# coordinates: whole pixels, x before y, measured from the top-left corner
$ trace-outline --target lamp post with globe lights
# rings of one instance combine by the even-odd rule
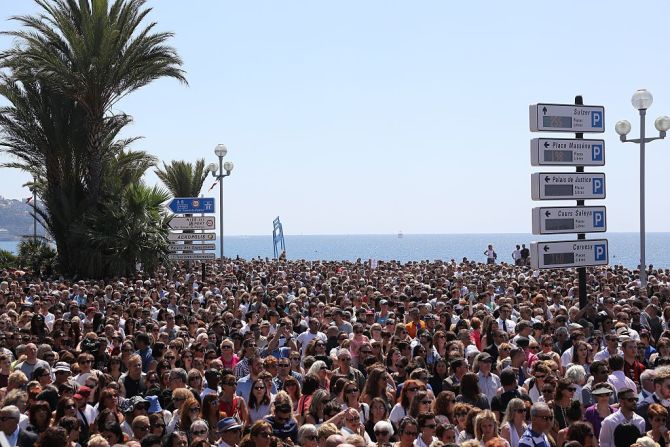
[[[209,164],[207,168],[208,171],[212,172],[212,176],[216,178],[217,182],[219,182],[219,220],[220,258],[221,267],[223,270],[224,262],[223,219],[223,179],[231,174],[234,167],[233,163],[229,161],[224,163],[223,158],[227,155],[227,150],[226,146],[222,144],[218,144],[215,148],[214,152],[219,160],[218,170],[215,163]]]
[[[659,133],[659,137],[645,137],[645,124],[646,112],[653,102],[653,97],[651,93],[644,89],[639,89],[632,95],[631,102],[633,107],[639,111],[640,119],[640,137],[636,139],[628,139],[627,136],[631,130],[631,124],[626,120],[618,121],[615,126],[615,130],[620,137],[621,142],[639,143],[640,149],[640,288],[646,288],[647,284],[646,264],[645,255],[645,147],[646,143],[666,137],[666,133],[670,128],[670,117],[666,116],[661,116],[656,119],[654,124]]]

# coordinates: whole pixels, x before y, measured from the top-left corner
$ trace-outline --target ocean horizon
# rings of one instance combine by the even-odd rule
[[[498,257],[498,262],[512,262],[511,254],[517,244],[529,244],[536,241],[576,240],[576,235],[535,236],[527,233],[478,233],[476,234],[403,234],[401,238],[396,234],[324,235],[284,235],[287,255],[287,259],[324,260],[354,260],[358,259],[395,260],[402,262],[426,260],[453,260],[460,261],[465,258],[479,262],[485,262],[484,251],[489,243],[493,244]],[[609,239],[610,264],[634,268],[639,264],[639,232],[610,232],[602,234],[587,235],[587,239]],[[226,257],[240,257],[245,259],[273,257],[272,235],[224,236],[224,253]],[[665,268],[670,267],[670,232],[653,232],[646,235],[646,263]],[[19,241],[0,241],[0,248],[15,252]],[[220,241],[216,241],[218,258]]]

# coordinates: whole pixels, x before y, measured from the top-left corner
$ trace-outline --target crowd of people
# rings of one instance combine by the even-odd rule
[[[580,308],[576,271],[566,270],[534,271],[523,265],[447,261],[423,262],[334,262],[238,260],[208,265],[204,279],[199,266],[105,281],[34,278],[3,270],[0,281],[0,430],[11,447],[105,447],[119,445],[138,447],[388,447],[487,447],[670,446],[670,270],[650,269],[648,286],[641,287],[638,273],[619,266],[588,270],[586,306]]]

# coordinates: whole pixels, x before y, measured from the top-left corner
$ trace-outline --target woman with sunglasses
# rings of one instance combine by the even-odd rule
[[[325,362],[318,360],[311,364],[313,365],[309,368],[308,375],[314,375],[319,378],[320,388],[326,390],[330,390],[330,372]]]
[[[183,430],[190,437],[190,429],[191,425],[194,421],[202,418],[201,413],[201,407],[199,402],[191,395],[191,397],[187,398],[181,406],[180,410],[179,419],[175,427],[174,431]]]
[[[526,419],[526,407],[524,401],[518,398],[514,398],[509,401],[502,421],[500,433],[501,437],[507,441],[511,447],[518,447],[520,438],[527,428]]]
[[[267,421],[261,420],[252,425],[249,432],[242,440],[239,447],[270,447],[273,430],[271,425]]]
[[[614,391],[613,387],[607,382],[593,384],[591,393],[595,401],[595,403],[586,409],[584,415],[584,420],[592,424],[594,435],[599,438],[602,422],[605,418],[615,412],[617,410],[609,404],[609,400]],[[649,420],[651,421],[651,416],[649,416]]]
[[[670,433],[666,427],[666,423],[668,416],[668,411],[662,404],[654,403],[649,406],[647,416],[651,429],[645,434],[651,438],[661,447],[665,447],[670,445]],[[595,426],[594,431],[595,433]]]
[[[65,416],[77,417],[77,406],[75,400],[67,397],[62,397],[58,402],[54,413],[54,417],[52,422],[52,426],[56,426],[61,418]]]
[[[220,383],[221,385],[221,392],[218,399],[221,418],[230,417],[236,417],[241,421],[246,421],[248,418],[248,411],[244,398],[236,395],[236,391],[237,383],[234,375],[228,374],[223,376]]]
[[[344,402],[343,409],[352,408],[357,410],[360,415],[360,423],[364,425],[370,416],[370,408],[368,404],[360,402],[360,391],[356,382],[357,381],[347,381],[343,389],[343,398]]]
[[[199,395],[200,395],[203,390],[204,385],[203,384],[203,376],[201,372],[197,369],[193,368],[188,372],[187,381],[187,385],[190,390]]]
[[[297,414],[298,406],[301,396],[301,388],[299,382],[292,376],[288,376],[283,383],[283,389],[290,396],[292,401],[293,409],[294,414]]]
[[[568,421],[566,413],[568,410],[572,401],[574,400],[574,396],[577,388],[572,382],[572,381],[566,378],[558,379],[554,399],[554,418],[557,431],[567,427]]]
[[[311,395],[311,399],[307,413],[304,418],[305,423],[319,425],[323,423],[325,419],[324,414],[324,409],[327,402],[329,398],[329,394],[326,390],[322,389],[318,389]]]
[[[189,350],[182,350],[180,354],[180,358],[177,362],[177,366],[187,371],[193,370],[193,360],[194,354]]]
[[[154,413],[149,416],[150,430],[150,434],[158,436],[162,438],[166,433],[166,425],[164,417],[162,413]]]
[[[409,379],[404,382],[398,401],[391,410],[389,418],[392,423],[398,423],[403,417],[408,415],[411,402],[418,391],[423,390],[425,391],[425,387],[424,383],[413,379]]]
[[[546,382],[546,378],[551,374],[551,368],[543,361],[538,361],[533,365],[532,376],[526,380],[523,386],[527,393],[533,403],[538,402],[542,394],[542,390]]]
[[[270,391],[263,379],[259,378],[252,382],[252,389],[249,397],[248,410],[248,415],[246,421],[246,425],[251,425],[257,421],[263,419],[271,413],[271,408],[272,400]]]
[[[464,431],[466,427],[467,420],[467,416],[472,406],[465,403],[457,402],[454,406],[454,422],[453,422],[457,429],[457,435]]]
[[[365,429],[369,436],[373,442],[378,442],[377,435],[378,430],[377,425],[380,422],[385,422],[391,425],[387,420],[388,418],[388,409],[385,401],[380,398],[373,398],[370,407],[369,416],[365,424]],[[383,443],[388,443],[390,439],[390,435],[382,440]],[[394,433],[391,429],[390,434]]]
[[[399,441],[394,444],[394,447],[413,447],[419,433],[417,420],[409,416],[404,416],[398,423],[399,437]]]
[[[221,342],[220,348],[221,350],[221,355],[219,358],[223,364],[224,369],[228,369],[233,370],[239,361],[240,360],[237,354],[234,353],[234,345],[233,341],[229,339],[226,339]]]

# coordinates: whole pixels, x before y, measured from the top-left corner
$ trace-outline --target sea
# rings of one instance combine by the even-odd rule
[[[516,244],[529,244],[534,241],[561,240],[577,239],[575,235],[565,235],[565,237],[540,237],[527,234],[514,233],[512,234],[434,234],[336,235],[285,235],[285,246],[288,259],[323,260],[396,260],[402,262],[426,260],[453,260],[460,261],[464,258],[485,263],[484,251],[488,244],[493,244],[499,261],[512,262],[512,254]],[[610,232],[599,236],[586,237],[588,239],[607,238],[609,242],[610,264],[633,268],[639,265],[639,233]],[[271,235],[267,236],[225,236],[224,253],[225,257],[258,258],[273,258],[273,243]],[[670,233],[657,233],[646,234],[646,263],[663,268],[670,268]],[[15,252],[18,242],[14,241],[0,241],[0,248]],[[217,257],[219,250],[217,241]]]

